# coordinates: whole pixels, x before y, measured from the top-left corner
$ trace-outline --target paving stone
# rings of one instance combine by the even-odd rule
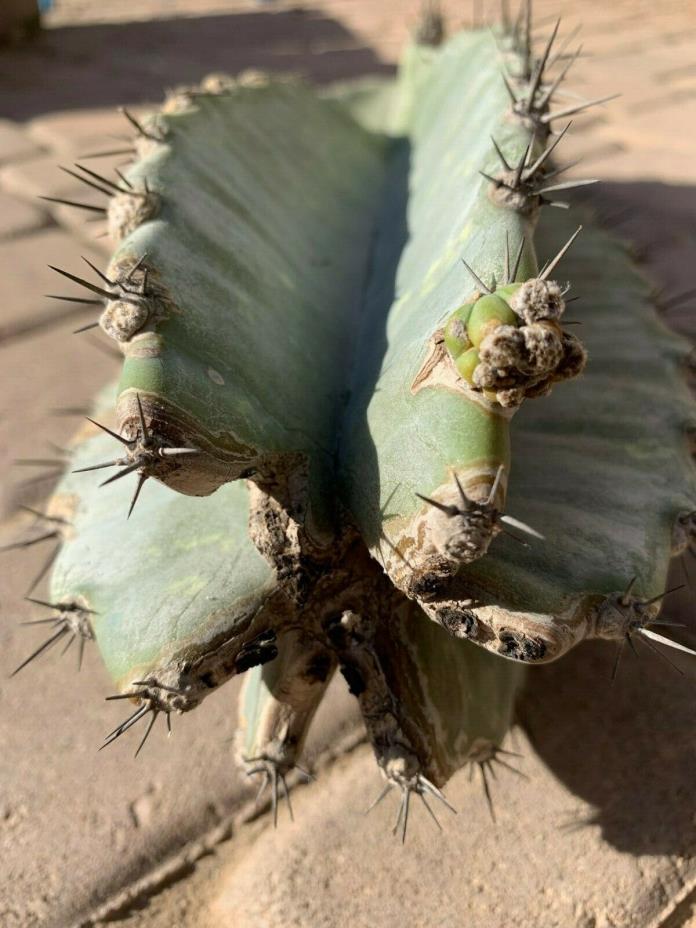
[[[692,134],[687,128],[685,132],[682,128],[691,126],[696,118],[696,90],[689,90],[687,94],[676,92],[657,97],[634,109],[617,129],[629,144],[633,144],[639,151],[644,149],[662,153],[667,145],[670,151],[670,161],[672,153],[693,159],[693,141]]]
[[[176,16],[208,15],[215,13],[248,11],[249,7],[248,0],[163,0],[134,0],[119,0],[118,4],[95,4],[90,0],[61,0],[61,3],[54,6],[45,17],[45,21],[52,26],[71,25],[82,22],[102,22],[135,21],[161,15],[165,12],[169,15]]]
[[[106,381],[116,377],[119,361],[95,348],[92,341],[71,334],[71,328],[92,318],[90,313],[84,313],[76,319],[0,346],[0,383],[2,387],[2,414],[0,418],[0,518],[8,518],[15,510],[19,502],[30,504],[41,501],[47,490],[46,482],[22,486],[25,481],[46,472],[45,468],[22,468],[12,466],[13,459],[31,457],[56,457],[56,448],[64,447],[79,424],[79,417],[52,415],[52,410],[75,407],[87,407],[91,398]],[[104,336],[100,343],[111,349],[111,342]],[[5,560],[0,565],[5,580]]]
[[[0,624],[0,777],[0,856],[3,860],[2,928],[67,928],[70,914],[96,903],[164,857],[181,842],[204,830],[253,793],[236,771],[229,741],[236,720],[236,682],[215,693],[196,714],[175,719],[172,739],[156,730],[136,762],[131,755],[138,738],[98,754],[99,742],[125,712],[122,705],[103,701],[112,688],[93,648],[87,652],[81,675],[75,675],[75,655],[54,653],[9,681],[8,673],[41,642],[40,632],[16,624],[37,617],[37,611],[21,598],[47,555],[46,544],[22,551],[1,554],[0,601],[4,607]],[[51,483],[22,486],[36,471],[11,466],[11,458],[56,455],[53,446],[66,447],[80,417],[50,416],[51,409],[84,406],[95,392],[116,375],[119,363],[58,326],[0,349],[3,412],[0,418],[0,483],[4,516],[0,546],[31,530],[31,517],[9,517],[19,502],[39,507]],[[339,693],[323,711],[308,751],[319,752],[356,719],[346,698]]]
[[[63,281],[48,265],[55,265],[92,281],[96,276],[80,259],[81,253],[99,266],[104,264],[104,258],[94,250],[80,245],[64,231],[51,228],[37,232],[26,238],[0,242],[0,276],[7,295],[0,303],[0,345],[5,340],[34,330],[44,325],[65,320],[64,327],[70,332],[70,317],[82,311],[78,305],[46,298],[45,294],[52,293],[90,297],[88,292],[67,280]],[[95,315],[100,307],[95,307]]]
[[[15,195],[33,200],[38,197],[45,196],[76,198],[92,204],[100,204],[103,199],[99,195],[61,170],[61,165],[71,168],[72,164],[63,162],[57,154],[51,153],[19,163],[7,165],[0,170],[0,187]]]
[[[213,694],[195,714],[174,719],[172,739],[157,730],[136,762],[132,755],[137,738],[97,754],[100,741],[126,711],[122,705],[103,701],[112,688],[93,648],[87,651],[82,673],[75,676],[75,655],[69,653],[61,660],[56,652],[9,680],[8,674],[42,639],[38,629],[22,628],[16,623],[38,617],[37,610],[21,599],[46,556],[46,545],[1,555],[0,598],[4,608],[0,625],[0,782],[4,783],[0,803],[0,856],[3,860],[2,925],[23,928],[36,925],[66,928],[69,912],[90,906],[164,856],[174,847],[212,824],[252,794],[235,768],[228,739],[234,730],[236,682]],[[0,422],[0,471],[6,516],[20,500],[39,507],[46,484],[23,489],[19,484],[30,472],[10,465],[10,457],[54,455],[49,443],[65,448],[80,419],[49,416],[51,408],[80,406],[117,373],[117,362],[58,328],[0,349],[3,413]],[[320,751],[351,720],[346,701],[339,692],[320,722],[309,751]],[[31,530],[32,518],[22,516],[3,523],[0,546]]]
[[[173,719],[173,736],[167,739],[164,726],[154,731],[139,759],[132,759],[138,735],[101,753],[96,750],[107,732],[128,712],[121,703],[104,702],[112,687],[93,648],[87,652],[81,674],[75,674],[75,655],[69,652],[61,659],[56,651],[9,681],[8,673],[42,641],[40,632],[16,625],[46,612],[21,601],[45,554],[32,549],[3,555],[2,601],[5,608],[0,630],[2,661],[0,739],[3,746],[0,763],[3,792],[0,802],[0,854],[3,859],[3,928],[65,928],[80,911],[88,910],[162,860],[177,847],[209,828],[254,794],[236,768],[230,742],[236,720],[236,681],[214,694],[194,713]],[[337,735],[337,722],[345,724],[345,702],[339,694],[311,750],[318,750]],[[64,376],[66,382],[77,362],[65,352]],[[4,539],[18,537],[5,529]],[[37,413],[35,397],[31,412]]]
[[[34,157],[40,153],[40,145],[29,136],[25,130],[12,120],[0,119],[0,164],[20,161]]]
[[[84,204],[95,207],[104,207],[108,201],[107,197],[66,173],[60,166],[74,170],[74,164],[69,155],[53,153],[21,163],[9,165],[0,170],[0,188],[33,204],[39,203],[59,225],[73,232],[91,247],[100,250],[110,249],[109,243],[102,238],[107,225],[101,214],[75,207],[40,199],[42,197],[51,197]],[[92,168],[104,176],[116,180],[113,168],[124,163],[121,157],[100,159],[98,167]]]
[[[19,237],[39,229],[51,222],[47,212],[28,202],[0,191],[0,240]]]
[[[642,179],[634,175],[629,179],[603,183],[597,193],[598,205],[610,223],[616,223],[613,230],[631,243],[635,252],[643,263],[646,272],[660,292],[662,301],[670,301],[682,294],[686,298],[668,303],[663,317],[669,326],[692,340],[696,337],[696,296],[692,271],[693,256],[696,252],[696,190],[692,184],[661,183],[652,175]],[[676,156],[670,154],[670,167],[672,171]]]
[[[77,158],[98,151],[128,146],[133,133],[133,129],[122,114],[115,107],[54,112],[33,119],[27,125],[27,135],[38,145],[53,150],[58,154],[65,154]],[[131,108],[135,116],[142,114],[143,106]]]
[[[594,149],[588,147],[587,156],[578,167],[568,173],[568,177],[585,177],[600,178],[598,192],[601,196],[602,185],[607,182],[659,181],[665,174],[659,169],[664,150],[659,147],[648,147],[638,150],[636,146],[629,146],[624,136],[611,134]],[[694,173],[694,159],[686,152],[676,150],[670,153],[670,182],[675,183],[688,184],[692,182]],[[597,142],[599,137],[593,134],[592,141]]]
[[[549,928],[636,928],[656,925],[671,908],[671,896],[696,885],[694,822],[689,803],[696,752],[694,673],[684,680],[663,666],[659,659],[627,662],[612,688],[613,647],[599,644],[582,648],[552,666],[532,670],[521,715],[528,734],[518,733],[508,746],[525,758],[514,762],[530,779],[524,780],[501,768],[491,786],[497,826],[491,821],[478,771],[471,781],[463,770],[448,783],[446,795],[459,812],[455,818],[435,800],[433,804],[444,830],[438,834],[424,808],[414,798],[405,848],[391,833],[398,801],[392,792],[366,819],[363,811],[382,786],[367,747],[338,763],[330,773],[296,794],[294,825],[283,819],[276,833],[270,827],[239,854],[233,847],[221,848],[216,868],[218,890],[209,906],[205,926],[257,928],[396,928],[534,926]],[[209,899],[215,882],[214,874],[207,889]]]
[[[61,153],[51,153],[17,164],[8,165],[0,170],[0,187],[18,196],[33,199],[42,196],[49,196],[67,198],[93,205],[103,206],[106,200],[105,196],[66,172],[64,168],[77,172],[69,154],[63,158]],[[100,159],[98,166],[87,165],[98,173],[110,179],[118,180],[112,169],[124,163],[122,157]],[[50,204],[46,204],[46,208],[50,208]]]
[[[107,228],[106,217],[89,214],[86,220],[84,212],[75,208],[56,204],[50,204],[50,213],[54,221],[65,230],[73,234],[83,244],[75,243],[76,250],[87,248],[100,253],[102,262],[109,257],[114,248],[107,234]]]

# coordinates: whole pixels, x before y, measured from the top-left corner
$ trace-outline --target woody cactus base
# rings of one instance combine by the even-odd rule
[[[694,410],[679,371],[688,348],[657,322],[648,288],[623,245],[591,226],[591,215],[571,219],[559,194],[586,181],[564,181],[553,157],[569,126],[559,122],[599,100],[554,109],[554,98],[575,57],[555,48],[557,24],[538,58],[531,52],[529,7],[523,6],[516,28],[460,33],[441,45],[432,8],[395,81],[370,81],[323,90],[257,74],[234,80],[218,75],[171,93],[159,112],[135,126],[132,167],[113,180],[80,163],[69,171],[111,198],[103,211],[117,246],[108,268],[90,281],[65,268],[56,271],[90,291],[97,324],[125,356],[120,383],[102,394],[73,448],[69,469],[25,545],[51,539],[56,544],[46,619],[52,633],[18,670],[57,642],[95,641],[121,699],[135,702],[135,711],[106,737],[105,746],[142,722],[139,752],[159,715],[190,711],[230,677],[246,672],[237,751],[248,772],[271,784],[274,810],[287,773],[298,763],[310,721],[337,667],[358,699],[386,788],[402,792],[395,829],[405,836],[411,795],[449,805],[440,788],[465,763],[479,763],[484,778],[501,755],[524,665],[550,661],[588,637],[684,648],[656,631],[670,559],[692,543],[695,474],[682,429]]]

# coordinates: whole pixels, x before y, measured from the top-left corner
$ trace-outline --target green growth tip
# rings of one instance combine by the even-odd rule
[[[455,361],[455,365],[460,376],[471,385],[474,386],[474,372],[479,363],[480,359],[479,354],[477,349],[472,347],[460,355]]]
[[[467,324],[474,305],[473,303],[468,303],[460,307],[452,313],[445,327],[444,334],[444,341],[447,349],[454,359],[458,358],[460,354],[471,347],[471,341],[467,329]]]
[[[501,325],[517,325],[519,318],[505,301],[495,294],[482,296],[473,307],[467,326],[469,337],[474,346],[478,347],[486,336],[494,329]]]

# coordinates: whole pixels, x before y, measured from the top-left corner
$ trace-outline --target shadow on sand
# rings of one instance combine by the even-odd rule
[[[594,642],[582,646],[556,663],[530,670],[528,686],[520,704],[520,718],[541,758],[568,789],[596,808],[586,821],[567,822],[569,828],[590,824],[600,825],[604,839],[623,852],[644,855],[678,854],[687,856],[696,853],[694,774],[696,767],[696,660],[670,650],[666,655],[677,664],[683,675],[638,643],[638,658],[625,646],[615,682],[611,679],[617,648],[610,643]],[[589,201],[615,234],[630,241],[647,275],[651,278],[665,308],[663,319],[687,338],[696,335],[696,273],[696,188],[652,182],[604,183]],[[696,591],[696,559],[686,555],[674,563],[667,587],[686,585],[665,602],[663,617],[685,624],[685,629],[666,629],[670,636],[696,648],[696,625],[693,602]]]
[[[198,82],[204,75],[218,70],[232,75],[251,67],[272,71],[298,73],[318,83],[368,74],[388,73],[392,70],[342,24],[315,11],[296,9],[271,13],[245,13],[73,26],[46,30],[28,45],[0,50],[0,116],[22,121],[52,111],[155,101],[161,100],[165,88]]]

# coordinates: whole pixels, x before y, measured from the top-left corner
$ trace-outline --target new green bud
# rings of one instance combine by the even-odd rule
[[[513,295],[517,292],[522,285],[521,281],[516,283],[511,283],[497,288],[494,293],[495,296],[499,297],[508,303]]]
[[[474,385],[473,375],[475,370],[479,363],[479,354],[477,348],[470,348],[461,354],[455,361],[455,365],[460,376],[471,385]]]
[[[488,333],[501,324],[516,325],[519,320],[517,315],[501,297],[495,294],[483,296],[478,300],[472,309],[467,328],[470,340],[477,348]]]
[[[445,345],[450,354],[455,360],[465,351],[471,347],[471,342],[467,330],[467,323],[471,314],[474,304],[470,303],[463,305],[453,312],[448,321],[445,327],[444,334],[444,339]]]

